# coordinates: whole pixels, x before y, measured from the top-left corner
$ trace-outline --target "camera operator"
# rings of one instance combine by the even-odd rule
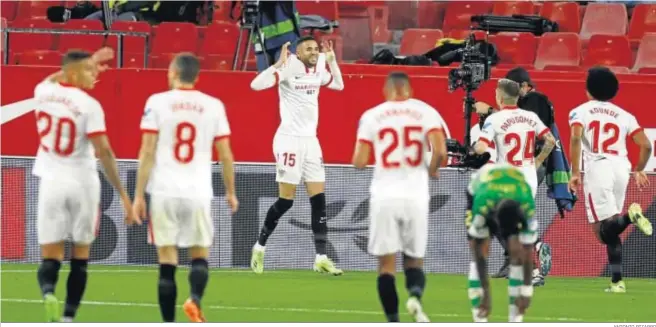
[[[258,14],[255,23],[255,34],[252,40],[254,45],[258,72],[262,72],[278,60],[283,45],[289,42],[291,46],[288,51],[295,53],[296,43],[300,38],[300,27],[299,14],[296,8],[294,1],[249,1],[252,3],[259,3]]]
[[[523,67],[516,67],[507,73],[506,78],[520,84],[520,97],[517,105],[521,109],[534,112],[546,126],[552,126],[554,119],[553,106],[546,95],[536,91],[535,84],[531,81],[529,73]],[[550,267],[551,265],[551,247],[539,239],[536,243],[536,251],[541,260]],[[493,277],[500,278],[504,278],[508,276],[509,261],[508,252],[504,243],[502,243],[505,258],[504,263],[498,273]],[[480,115],[489,115],[498,110],[483,102],[478,102],[475,104],[476,112]],[[546,166],[549,160],[546,160],[541,166],[537,167],[538,185],[541,185],[546,176]],[[548,270],[540,273],[536,280],[537,284],[542,284]],[[542,148],[543,142],[537,140],[535,154],[539,153],[538,149]]]

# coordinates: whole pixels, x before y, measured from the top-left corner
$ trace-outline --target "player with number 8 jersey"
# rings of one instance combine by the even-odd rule
[[[169,65],[168,77],[171,90],[153,95],[147,100],[140,126],[143,132],[135,194],[134,211],[146,217],[145,190],[151,195],[149,227],[150,227],[149,242],[157,247],[160,266],[158,297],[162,318],[166,323],[175,321],[176,291],[175,273],[178,261],[178,248],[188,248],[191,259],[191,268],[189,273],[190,295],[182,308],[191,322],[205,322],[201,309],[201,301],[208,279],[209,249],[214,239],[214,221],[211,211],[211,204],[214,194],[212,183],[213,149],[217,151],[222,164],[225,197],[233,213],[238,209],[238,202],[235,194],[233,157],[229,142],[230,130],[224,106],[220,100],[195,89],[200,69],[200,60],[192,53],[179,53]]]

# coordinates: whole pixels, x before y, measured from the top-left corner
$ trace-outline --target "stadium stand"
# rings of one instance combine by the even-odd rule
[[[632,74],[653,72],[656,65],[652,61],[653,36],[648,34],[656,31],[656,4],[637,4],[630,13],[624,3],[600,3],[590,2],[583,6],[573,2],[495,1],[431,1],[409,2],[377,1],[342,2],[332,1],[297,1],[299,14],[314,14],[339,21],[341,26],[331,33],[315,32],[314,36],[321,40],[333,40],[338,59],[345,62],[367,63],[376,50],[387,48],[399,55],[421,55],[434,47],[438,40],[445,37],[463,39],[469,34],[469,20],[472,15],[489,13],[497,15],[538,14],[559,24],[560,31],[539,36],[525,33],[504,32],[487,36],[496,47],[500,58],[498,69],[521,65],[531,69],[572,71],[601,63],[623,73],[627,67]],[[111,32],[139,32],[151,34],[147,45],[143,37],[123,36],[123,63],[125,67],[144,67],[144,51],[151,67],[164,68],[172,54],[183,51],[193,52],[202,57],[204,69],[224,70],[231,67],[239,30],[234,18],[230,18],[231,4],[217,1],[213,4],[214,14],[207,25],[178,22],[166,22],[153,26],[145,22],[113,22]],[[57,55],[48,51],[61,53],[74,48],[91,50],[104,45],[117,49],[118,36],[86,35],[82,32],[70,34],[36,34],[11,32],[8,46],[9,64],[49,64]],[[73,6],[77,1],[2,1],[2,28],[38,28],[81,31],[103,31],[102,23],[93,21],[71,20],[64,24],[55,24],[44,19],[47,8],[54,5]],[[246,66],[254,69],[255,61],[252,48]],[[476,39],[486,38],[485,32],[475,31]],[[251,46],[244,38],[242,46]],[[647,43],[642,45],[643,36]],[[231,11],[239,14],[237,8]]]

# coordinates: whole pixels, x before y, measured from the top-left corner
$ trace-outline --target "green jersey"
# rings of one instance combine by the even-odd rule
[[[529,238],[534,239],[537,235],[537,223],[533,218],[535,211],[535,204],[530,185],[526,181],[523,173],[515,167],[505,164],[488,164],[472,175],[468,188],[469,192],[473,198],[471,220],[468,224],[468,232],[472,237],[479,238],[484,238],[489,237],[488,220],[498,205],[503,200],[513,200],[519,203],[524,215],[520,230],[520,240]],[[530,243],[529,240],[522,240],[522,243]]]

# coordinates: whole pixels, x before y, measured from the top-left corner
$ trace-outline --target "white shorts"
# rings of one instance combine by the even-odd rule
[[[585,162],[585,173],[583,176],[583,184],[585,200],[585,205],[588,221],[591,223],[602,221],[622,212],[623,208],[628,184],[630,180],[630,166],[624,163],[609,159]]]
[[[61,242],[70,238],[74,244],[87,245],[92,243],[96,238],[100,224],[100,181],[96,174],[94,178],[90,178],[82,183],[74,180],[54,179],[47,179],[41,178],[39,184],[37,216],[38,244],[49,244]]]
[[[279,182],[298,185],[302,180],[306,182],[325,182],[325,173],[323,161],[322,151],[317,137],[304,137],[276,134],[273,143],[273,151],[276,162],[276,181]]]
[[[212,245],[214,232],[213,221],[211,214],[211,199],[194,199],[180,198],[157,195],[151,195],[150,209],[149,230],[148,242],[157,246],[176,246],[180,248],[197,247],[209,247]]]
[[[538,185],[537,168],[533,165],[528,166],[518,167],[523,173],[527,182],[531,188],[532,193],[534,200],[536,197]]]
[[[369,212],[370,219],[370,223],[368,247],[368,252],[375,256],[380,256],[402,252],[407,255],[414,258],[424,258],[427,245],[429,202],[429,198],[413,199],[375,199],[371,198]]]

